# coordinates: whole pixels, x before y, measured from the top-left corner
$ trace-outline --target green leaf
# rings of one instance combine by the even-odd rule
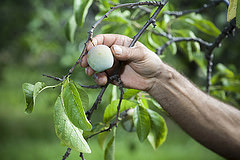
[[[33,94],[34,100],[35,102],[35,100],[38,95],[46,86],[47,85],[43,82],[37,82],[36,84],[35,82]]]
[[[147,111],[150,117],[151,123],[151,128],[150,132],[148,136],[148,139],[154,149],[156,149],[166,140],[167,134],[167,127],[164,119],[156,112],[149,109],[147,109]]]
[[[105,150],[104,156],[104,160],[113,160],[116,158],[114,157],[115,151],[115,136],[113,136],[108,143]]]
[[[65,28],[65,33],[67,38],[70,42],[74,42],[75,33],[77,28],[77,24],[75,18],[75,17],[73,14],[68,21]]]
[[[167,115],[169,115],[162,107],[157,101],[152,98],[150,100],[155,107],[161,111],[161,113],[163,113]]]
[[[88,11],[93,2],[93,0],[74,0],[74,13],[77,24],[79,24],[81,26],[84,24]]]
[[[144,95],[141,95],[141,97],[138,101],[138,104],[145,108],[149,108],[149,106],[147,100]]]
[[[78,84],[73,81],[74,85],[76,86],[79,93],[82,104],[83,107],[85,111],[87,111],[89,106],[89,97],[87,93],[83,88],[84,87],[82,87]]]
[[[98,142],[101,149],[104,150],[105,144],[108,136],[110,132],[102,132],[104,133],[100,133],[98,136]]]
[[[224,65],[220,63],[218,64],[217,64],[216,68],[220,73],[229,78],[233,78],[234,77],[234,73],[230,70]]]
[[[27,113],[31,113],[33,109],[34,105],[33,94],[34,89],[34,85],[33,85],[29,83],[24,83],[22,86],[25,99],[27,109],[26,107],[25,112]]]
[[[240,27],[240,2],[239,0],[237,4],[236,17],[236,25],[239,29]]]
[[[150,125],[151,127],[150,119],[148,113],[145,108],[144,109],[141,105],[136,107],[135,108],[133,115],[134,126],[135,126],[138,137],[141,143],[142,142],[147,138],[147,137],[150,131]]]
[[[238,4],[238,0],[229,0],[229,3],[227,15],[227,21],[229,22],[234,18],[236,17],[237,8]]]
[[[90,123],[87,119],[83,108],[81,99],[79,93],[76,88],[75,85],[66,81],[65,82],[62,88],[62,98],[63,102],[66,112],[67,115],[70,120],[76,127],[86,131],[90,131],[92,128],[91,124]]]
[[[192,56],[194,57],[192,57],[193,59],[192,60],[197,63],[197,64],[200,68],[202,72],[203,75],[206,76],[207,70],[207,62],[203,52],[194,52]]]
[[[113,85],[112,88],[111,101],[111,102],[115,100],[117,100],[118,97],[117,86]]]
[[[115,115],[116,117],[117,111],[117,107],[119,102],[119,98],[118,100],[112,101],[111,104],[109,104],[106,108],[104,113],[104,117],[103,121],[106,123],[110,121]],[[120,109],[120,113],[130,108],[134,108],[137,104],[131,101],[127,100],[125,100],[123,99],[121,103]]]
[[[202,32],[212,36],[217,37],[221,32],[211,21],[204,19],[198,14],[196,14],[198,15],[194,14],[189,15],[191,16],[190,18],[182,17],[186,23],[190,24],[195,27],[199,30],[202,31]]]
[[[80,129],[74,126],[68,118],[64,110],[64,107],[61,101],[60,95],[56,101],[54,108],[54,123],[56,134],[61,141],[62,142],[68,147],[76,151],[86,153],[91,153],[91,149],[90,149],[88,144],[82,135],[83,131]]]
[[[126,89],[128,90],[124,93],[123,98],[126,99],[131,99],[131,98],[136,96],[140,91],[141,90],[131,89]]]
[[[113,133],[112,137],[109,141],[105,149],[104,156],[104,160],[113,160],[115,159],[114,154],[115,156],[115,141],[116,133],[116,129],[114,126],[112,133]]]
[[[31,113],[33,110],[35,103],[36,98],[40,92],[45,88],[43,87],[46,87],[45,83],[41,82],[38,82],[34,85],[33,85],[29,83],[25,83],[22,85],[24,96],[25,96],[26,106],[25,112],[27,113]]]

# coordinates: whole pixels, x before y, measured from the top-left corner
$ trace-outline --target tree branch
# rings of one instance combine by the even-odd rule
[[[161,10],[166,4],[169,1],[167,0],[162,0],[164,1],[154,2],[150,1],[133,3],[121,4],[111,8],[111,10],[109,11],[94,24],[88,33],[89,33],[88,41],[92,38],[94,29],[101,23],[104,18],[108,17],[108,15],[116,9],[123,7],[132,7],[142,5],[151,5],[158,6],[157,10],[154,13],[151,17],[146,23],[134,37],[129,47],[133,47],[142,34],[147,28],[150,24],[154,24],[155,26],[155,19]],[[105,91],[109,84],[115,80],[119,81],[120,80],[119,73],[120,68],[122,63],[120,61],[118,66],[110,77],[107,83],[102,89],[102,90],[99,94],[94,104],[90,110],[86,112],[89,121],[94,110],[96,110],[98,105],[100,102]]]
[[[104,93],[106,90],[106,89],[108,86],[110,82],[108,81],[106,85],[104,86],[103,87],[98,96],[97,97],[97,98],[94,103],[91,109],[88,111],[86,113],[88,120],[90,120],[92,115],[95,109],[96,110],[98,106],[99,103],[100,105],[102,98],[102,97]]]
[[[183,42],[183,41],[187,42],[191,41],[193,42],[197,42],[201,45],[207,47],[209,47],[213,44],[208,42],[207,42],[199,38],[185,37],[167,37],[167,38],[171,39],[159,48],[156,49],[156,54],[161,55],[163,53],[164,49],[170,45],[175,42]]]
[[[112,8],[103,16],[94,24],[93,24],[91,28],[88,32],[88,38],[86,42],[85,43],[84,48],[78,59],[74,65],[64,77],[63,75],[63,79],[65,79],[68,75],[72,74],[72,73],[77,65],[81,62],[82,57],[87,53],[86,48],[87,43],[93,38],[93,33],[96,27],[106,18],[115,10],[121,8],[125,7],[129,7],[131,8],[137,6],[147,5],[156,6],[162,6],[162,7],[166,4],[168,0],[163,0],[163,2],[159,1],[150,1],[140,2],[132,3],[120,4],[114,7],[110,7]]]
[[[85,160],[82,152],[80,152],[80,156],[82,160]]]
[[[62,160],[66,160],[70,154],[71,150],[71,148],[67,148],[67,150],[64,155],[62,159]]]
[[[208,47],[206,52],[205,55],[205,56],[207,60],[207,77],[206,92],[209,93],[209,88],[211,84],[211,78],[213,62],[213,56],[214,58],[213,50],[218,47],[220,46],[220,44],[224,38],[225,39],[229,34],[231,34],[236,27],[236,18],[232,19],[234,20],[231,20],[229,24],[223,29],[221,33],[215,40],[212,44],[212,45]]]
[[[200,13],[207,9],[214,7],[215,7],[221,3],[222,2],[226,3],[226,0],[211,0],[213,1],[209,1],[211,2],[207,4],[204,4],[201,8],[189,10],[181,11],[164,11],[163,14],[166,14],[171,16],[175,16],[176,18],[182,16],[187,15],[185,14],[196,13]]]
[[[53,79],[57,81],[63,81],[63,79],[58,77],[56,77],[49,75],[43,74],[41,75],[52,79]]]

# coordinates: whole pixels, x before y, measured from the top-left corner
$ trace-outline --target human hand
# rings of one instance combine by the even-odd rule
[[[92,43],[88,43],[87,48],[87,52],[95,45],[106,45],[111,48],[112,51],[115,58],[114,66],[110,69],[100,73],[95,73],[95,71],[88,65],[87,61],[87,57],[86,55],[82,58],[80,66],[86,68],[85,70],[86,74],[90,76],[94,75],[96,83],[99,85],[105,85],[107,82],[107,76],[111,75],[119,62],[120,60],[122,63],[120,70],[120,77],[124,87],[129,88],[137,89],[147,91],[152,88],[156,77],[160,72],[161,68],[161,64],[163,64],[159,57],[154,53],[148,49],[141,43],[137,42],[134,47],[129,48],[130,42],[131,44],[132,39],[126,36],[114,34],[101,34],[96,36],[92,39]]]

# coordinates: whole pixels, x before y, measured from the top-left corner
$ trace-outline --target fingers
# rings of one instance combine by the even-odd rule
[[[128,46],[131,44],[132,40],[132,39],[128,37],[123,35],[113,34],[100,34],[98,35],[93,38],[92,37],[92,42],[89,42],[87,46],[87,51],[88,51],[95,45],[106,45],[110,47],[115,44],[115,45]],[[138,43],[137,41],[136,46],[138,46],[142,45],[139,41]]]
[[[94,74],[94,76],[93,77],[95,81],[98,85],[103,86],[106,84],[108,79],[107,80],[107,76],[105,72],[103,72],[99,73]]]
[[[89,76],[91,76],[96,72],[89,66],[85,68],[85,73]]]
[[[87,51],[88,51],[93,47],[97,45],[106,45],[110,47],[116,59],[122,61],[136,61],[143,60],[145,55],[144,52],[145,48],[144,45],[139,42],[136,43],[134,47],[130,48],[129,47],[132,41],[132,39],[126,36],[114,34],[100,34],[91,39],[88,43],[86,47]],[[87,55],[84,55],[81,60],[81,64],[80,62],[81,67],[87,68],[85,70],[85,71],[88,76],[93,76],[95,80],[98,85],[105,85],[107,82],[107,73],[105,72],[93,74],[96,72],[88,65],[87,59]],[[111,69],[107,71],[109,73]]]
[[[132,40],[132,39],[126,36],[115,34],[101,34],[96,36],[90,41],[89,41],[86,47],[87,47],[87,51],[88,51],[93,47],[97,45],[106,45],[110,47],[113,45],[125,46],[127,47],[131,44]],[[87,61],[86,55],[82,58],[81,63],[81,67],[86,67],[88,66]],[[138,42],[134,45],[137,47],[143,47],[144,45],[139,42]]]
[[[132,62],[140,61],[144,60],[146,54],[145,52],[145,48],[143,47],[134,47],[130,48],[125,46],[114,45],[111,47],[112,53],[113,51],[114,56],[117,60],[124,61],[134,61]]]

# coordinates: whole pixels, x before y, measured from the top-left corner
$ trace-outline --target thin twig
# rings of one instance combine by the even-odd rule
[[[117,108],[117,112],[116,116],[115,121],[111,123],[109,127],[98,132],[86,138],[87,139],[89,139],[99,134],[104,132],[109,131],[115,126],[117,126],[119,114],[120,114],[120,108],[123,97],[124,92],[123,91],[123,85],[120,78],[119,74],[120,68],[122,63],[120,61],[119,64],[117,68],[115,70],[113,74],[113,75],[110,76],[108,82],[104,87],[98,96],[92,108],[86,113],[88,118],[89,119],[90,119],[93,112],[97,107],[97,106],[101,100],[102,96],[110,82],[117,81],[121,93],[120,95],[120,99]],[[169,0],[164,0],[161,2],[155,3],[158,4],[158,8],[157,9],[151,17],[146,23],[134,37],[129,47],[133,47],[142,34],[147,28],[150,24],[154,24],[155,26],[155,19],[161,10],[166,4],[168,1]],[[92,25],[92,29],[93,29],[105,18],[112,12],[112,9],[117,7],[118,6],[114,7],[103,17],[93,26]],[[138,3],[132,3],[131,7],[137,4],[140,4],[140,2]],[[90,36],[92,35],[90,30],[89,34]],[[148,2],[148,4],[152,4],[150,3]],[[126,5],[129,6],[129,5],[130,4]],[[147,3],[146,1],[145,4]],[[141,4],[143,4],[142,2]]]
[[[87,52],[87,51],[86,47],[88,43],[93,37],[93,33],[95,28],[106,18],[115,10],[120,8],[127,7],[131,7],[131,8],[135,6],[149,5],[154,6],[162,6],[162,2],[160,1],[147,1],[143,2],[129,3],[124,4],[120,4],[114,7],[110,7],[112,8],[103,16],[94,24],[93,24],[91,28],[88,32],[88,38],[85,43],[84,48],[77,61],[74,65],[64,77],[63,75],[63,79],[70,75],[74,70],[77,65],[80,64],[82,58]]]
[[[184,37],[172,37],[171,39],[159,48],[156,49],[156,54],[161,55],[163,53],[164,49],[170,45],[175,42],[184,42],[182,41],[188,42],[192,41],[193,42],[197,42],[201,45],[206,46],[204,47],[209,47],[213,44],[208,42],[207,42],[203,40],[200,38]]]
[[[59,81],[63,81],[63,79],[58,77],[55,77],[50,75],[42,74],[42,76],[43,76],[54,79],[54,80]]]
[[[109,131],[115,126],[116,126],[116,123],[111,123],[108,128],[101,130],[100,131],[93,134],[85,138],[87,140],[101,133]]]
[[[116,125],[117,124],[120,112],[121,103],[123,99],[123,93],[124,95],[123,87],[121,84],[119,87],[120,93],[120,97],[119,102],[117,108],[117,112],[115,120]]]
[[[80,156],[82,160],[85,160],[82,152],[80,152]]]
[[[129,46],[129,47],[133,47],[135,43],[136,43],[143,33],[148,27],[149,25],[153,24],[154,28],[156,25],[155,23],[157,15],[159,14],[162,9],[166,4],[168,1],[169,0],[163,0],[160,4],[157,9],[151,17],[146,23],[140,30],[133,38],[133,40]]]
[[[70,154],[71,152],[71,148],[67,148],[67,150],[64,155],[62,159],[62,160],[66,160]]]
[[[221,33],[215,40],[210,47],[208,47],[206,52],[205,55],[206,58],[208,63],[207,66],[207,77],[206,92],[209,93],[209,88],[211,84],[211,78],[213,62],[213,55],[214,57],[213,50],[218,47],[219,47],[220,43],[221,45],[222,40],[226,38],[229,34],[231,34],[236,27],[236,18],[232,19],[234,20],[231,20],[229,24],[223,29]]]
[[[88,40],[92,39],[94,29],[102,22],[104,18],[108,17],[108,15],[116,9],[123,7],[132,7],[142,5],[149,5],[158,6],[157,10],[154,13],[151,17],[138,33],[134,36],[132,41],[129,47],[133,47],[142,34],[147,28],[150,24],[154,24],[155,26],[155,19],[161,10],[166,4],[168,1],[169,0],[164,0],[161,2],[162,1],[156,2],[150,1],[133,3],[121,4],[111,8],[108,12],[95,23],[89,31],[89,35]],[[90,110],[86,112],[89,121],[94,110],[96,110],[98,105],[101,101],[103,94],[110,83],[116,80],[120,79],[118,74],[121,67],[121,63],[120,61],[118,66],[113,73],[112,77],[111,75],[107,83],[102,89],[97,98],[95,102]]]
[[[79,83],[77,84],[84,88],[92,89],[103,88],[102,86],[96,85],[83,85]]]
[[[187,14],[194,13],[200,13],[209,8],[215,7],[221,3],[222,2],[226,3],[226,1],[224,0],[212,0],[214,1],[210,1],[210,3],[206,4],[204,4],[201,8],[189,10],[181,11],[164,11],[163,14],[165,14],[177,17],[183,16]]]
[[[102,97],[104,93],[106,90],[106,89],[108,86],[110,82],[108,81],[106,85],[104,86],[103,87],[98,96],[97,97],[97,98],[94,103],[91,109],[88,111],[86,113],[88,120],[90,120],[94,110],[96,110],[102,99]]]

